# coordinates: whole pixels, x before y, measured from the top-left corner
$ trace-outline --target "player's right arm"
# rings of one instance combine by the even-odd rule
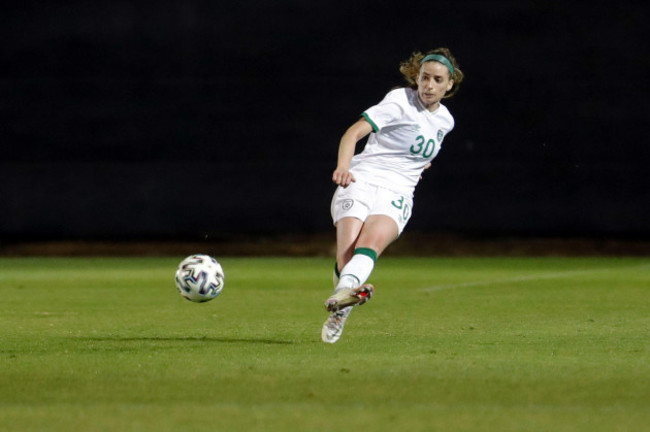
[[[366,120],[362,118],[348,128],[342,137],[339,145],[337,166],[332,176],[333,182],[340,186],[347,187],[351,183],[356,181],[353,175],[350,171],[350,164],[355,152],[357,142],[369,134],[373,129],[370,123]]]

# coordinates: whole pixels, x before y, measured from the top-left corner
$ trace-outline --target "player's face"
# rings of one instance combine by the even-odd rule
[[[440,100],[444,97],[445,93],[451,89],[453,85],[453,81],[450,77],[449,69],[442,64],[436,61],[428,61],[421,66],[417,81],[418,87],[418,94],[421,100],[428,109],[432,111],[437,109]]]

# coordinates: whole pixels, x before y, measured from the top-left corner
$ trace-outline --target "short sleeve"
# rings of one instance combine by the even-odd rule
[[[391,92],[378,104],[368,109],[362,113],[362,117],[371,124],[374,132],[378,132],[383,128],[390,125],[403,117],[403,110],[394,94]]]

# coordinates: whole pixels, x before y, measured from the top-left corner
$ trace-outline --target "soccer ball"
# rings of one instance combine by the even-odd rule
[[[220,294],[224,286],[225,278],[222,266],[213,258],[207,255],[199,254],[189,256],[182,261],[179,265],[175,275],[176,286],[181,295],[187,299],[194,302],[206,302],[211,300]]]

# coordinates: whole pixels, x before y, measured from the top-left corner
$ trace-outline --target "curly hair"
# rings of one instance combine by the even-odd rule
[[[408,83],[408,87],[415,89],[417,89],[417,79],[420,72],[422,58],[428,55],[435,54],[443,55],[450,61],[453,66],[454,72],[450,78],[454,81],[452,88],[445,94],[444,98],[448,98],[454,95],[458,90],[460,85],[464,79],[464,75],[458,65],[458,63],[448,48],[442,47],[429,51],[424,54],[420,52],[414,52],[409,59],[401,63],[399,69],[402,74]]]

